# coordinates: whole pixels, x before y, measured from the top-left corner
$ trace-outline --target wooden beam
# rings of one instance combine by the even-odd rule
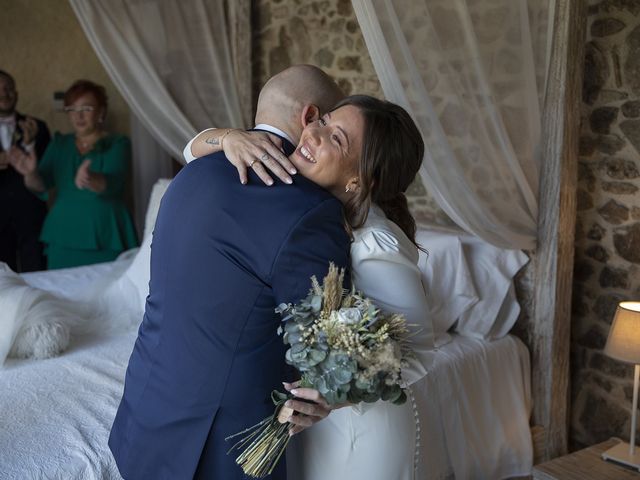
[[[574,237],[575,233],[577,168],[581,97],[586,18],[585,2],[581,0],[556,0],[549,74],[542,118],[542,157],[539,199],[538,246],[534,261],[535,290],[534,317],[529,327],[533,368],[532,379],[534,404],[533,411],[533,422],[545,428],[543,459],[549,459],[567,453],[569,415],[569,374],[571,299],[574,256]]]

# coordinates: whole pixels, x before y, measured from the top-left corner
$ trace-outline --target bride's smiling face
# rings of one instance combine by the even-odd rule
[[[364,118],[359,109],[351,105],[346,105],[324,115],[318,120],[307,125],[302,132],[299,144],[295,152],[290,158],[301,174],[327,190],[343,201],[346,199],[345,188],[349,181],[358,176],[358,163],[362,150],[364,126]]]

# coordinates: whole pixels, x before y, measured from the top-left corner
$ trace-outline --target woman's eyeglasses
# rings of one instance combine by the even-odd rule
[[[69,113],[88,112],[93,112],[96,108],[97,107],[91,106],[80,106],[74,107],[68,106],[63,109],[65,113]]]

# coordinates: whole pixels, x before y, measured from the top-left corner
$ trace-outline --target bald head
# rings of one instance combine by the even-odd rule
[[[269,79],[263,87],[259,96],[255,120],[256,124],[263,123],[272,125],[286,132],[295,141],[299,140],[302,130],[301,117],[304,106],[308,104],[314,104],[324,113],[332,108],[336,103],[344,98],[344,94],[333,80],[320,68],[310,65],[297,65],[288,68]]]

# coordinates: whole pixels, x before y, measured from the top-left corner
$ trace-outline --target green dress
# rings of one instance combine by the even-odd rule
[[[131,148],[129,139],[121,135],[109,135],[97,141],[89,152],[81,155],[76,147],[74,134],[62,134],[56,133],[39,163],[38,170],[47,188],[55,188],[57,192],[56,201],[45,219],[40,239],[46,246],[48,269],[63,268],[109,261],[114,260],[121,251],[137,246],[137,236],[129,213],[123,201],[125,183],[130,164]],[[104,192],[99,193],[77,188],[74,182],[77,170],[85,159],[91,159],[90,170],[105,175],[107,186]]]

